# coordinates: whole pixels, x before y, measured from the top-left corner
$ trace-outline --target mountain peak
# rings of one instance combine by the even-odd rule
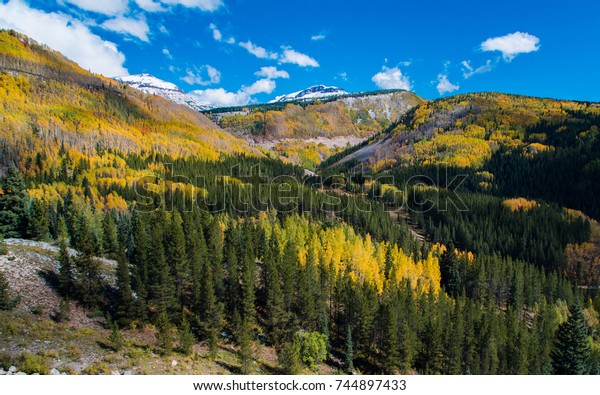
[[[149,94],[154,94],[176,103],[185,105],[197,111],[206,111],[215,107],[209,103],[203,102],[191,95],[185,93],[176,85],[170,82],[162,80],[148,73],[142,73],[127,76],[115,77],[115,80],[128,84],[134,88]]]
[[[305,90],[294,92],[289,94],[278,96],[273,100],[269,102],[271,103],[282,102],[298,100],[312,100],[316,99],[329,97],[334,96],[344,95],[348,94],[348,92],[338,87],[334,86],[328,86],[320,84],[309,87]]]
[[[156,93],[152,91],[157,89],[175,91],[181,92],[183,93],[179,87],[173,83],[162,80],[150,74],[146,73],[140,73],[142,74],[137,74],[119,77],[115,77],[115,80],[126,83],[131,86],[135,88],[143,91],[147,93]]]

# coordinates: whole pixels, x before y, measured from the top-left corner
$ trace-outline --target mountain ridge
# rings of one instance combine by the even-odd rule
[[[344,95],[350,93],[343,89],[335,86],[328,86],[321,84],[317,84],[319,85],[314,85],[302,90],[282,95],[276,97],[272,100],[267,103],[287,102],[298,100],[312,100],[330,97]]]
[[[150,74],[144,73],[125,76],[115,77],[113,78],[120,82],[125,83],[145,93],[157,95],[176,103],[185,105],[197,111],[201,112],[215,108],[215,106],[199,100],[192,95],[186,93],[175,84],[158,78]]]

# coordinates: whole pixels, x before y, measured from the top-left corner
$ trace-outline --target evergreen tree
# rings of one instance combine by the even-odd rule
[[[451,242],[442,254],[440,260],[441,284],[449,295],[455,298],[460,294],[462,286],[458,260],[454,246]]]
[[[64,218],[60,217],[58,221],[58,242],[59,252],[58,261],[59,265],[58,274],[58,287],[61,294],[67,297],[75,294],[75,280],[73,264],[73,260],[68,249],[68,237],[66,225]]]
[[[135,300],[132,293],[130,275],[129,264],[124,249],[121,245],[119,248],[118,255],[116,275],[117,295],[117,308],[116,317],[119,324],[125,326],[135,319]]]
[[[190,272],[187,258],[187,254],[181,216],[176,209],[171,218],[167,235],[166,250],[168,262],[171,268],[171,272],[175,285],[175,295],[179,302],[183,304],[189,299],[189,292],[191,284],[190,279]]]
[[[30,213],[28,217],[28,228],[27,232],[29,237],[34,240],[45,241],[49,239],[49,226],[50,224],[48,216],[48,210],[46,206],[39,200],[34,200],[31,206]]]
[[[242,294],[241,325],[238,334],[239,355],[242,374],[249,374],[251,371],[251,365],[253,358],[252,344],[256,327],[256,309],[255,305],[254,276],[254,267],[255,263],[254,258],[251,252],[247,252],[244,257],[241,280]]]
[[[254,271],[255,263],[254,257],[249,252],[245,254],[243,263],[241,280],[242,296],[242,318],[244,325],[248,326],[249,333],[251,333],[255,330],[256,322],[256,310],[255,301],[256,299],[254,285],[255,287],[255,269]]]
[[[556,334],[554,350],[551,355],[554,374],[569,375],[576,375],[589,374],[590,370],[589,362],[591,350],[588,335],[589,328],[581,304],[577,300],[569,309],[569,316],[566,322],[560,325]]]
[[[281,286],[281,280],[279,272],[280,260],[278,243],[275,235],[273,235],[265,251],[263,273],[263,283],[265,290],[266,303],[265,303],[267,319],[267,328],[271,343],[276,344],[280,344],[285,335],[286,313],[284,309],[284,298]]]
[[[301,371],[301,366],[300,345],[296,342],[291,341],[284,344],[281,350],[278,354],[279,365],[281,369],[284,374],[293,375],[298,375]]]
[[[350,326],[348,326],[346,337],[345,352],[344,358],[345,356],[344,366],[347,373],[352,374],[354,370],[354,354],[352,336],[352,331]]]
[[[0,234],[4,237],[21,237],[25,232],[25,223],[27,216],[28,201],[29,200],[24,179],[19,170],[14,166],[10,166],[7,171],[7,175],[0,179],[0,189],[2,192],[0,195]]]
[[[167,262],[164,249],[164,229],[165,221],[164,212],[158,211],[153,214],[151,222],[151,234],[150,239],[153,241],[150,245],[148,259],[151,263],[148,267],[149,301],[149,307],[160,316],[163,313],[179,311],[176,307],[177,303],[175,292],[175,285],[172,277],[170,268]]]
[[[238,343],[239,349],[239,358],[241,370],[241,374],[247,375],[251,373],[252,369],[253,354],[252,345],[252,324],[247,318],[243,318],[242,321],[241,327],[237,336]]]
[[[443,355],[441,329],[438,321],[434,317],[430,317],[427,321],[420,336],[421,338],[421,348],[418,360],[418,367],[426,374],[438,374],[442,373],[443,363]]]
[[[213,266],[214,282],[217,295],[220,299],[224,294],[224,282],[223,259],[224,243],[225,237],[221,223],[221,222],[216,216],[210,223],[208,228],[207,243],[210,261]]]
[[[382,322],[383,328],[382,341],[382,345],[381,349],[384,354],[384,368],[387,374],[394,374],[400,364],[399,355],[398,332],[398,318],[396,309],[393,307],[389,301],[382,306]]]
[[[168,318],[167,313],[163,311],[159,315],[157,322],[157,333],[156,335],[158,348],[161,354],[166,356],[171,354],[173,350],[174,344],[174,329]]]
[[[185,231],[185,242],[190,275],[191,286],[190,291],[191,292],[189,305],[194,309],[198,308],[202,301],[201,292],[201,284],[203,280],[203,270],[202,265],[207,259],[207,251],[206,244],[200,221],[200,218],[196,211],[184,213],[182,226]]]
[[[110,212],[104,214],[102,225],[103,231],[103,251],[105,256],[110,259],[115,260],[119,259],[119,244],[117,228],[113,216]]]
[[[202,328],[209,346],[209,356],[214,359],[217,355],[219,334],[224,325],[223,306],[218,300],[216,296],[213,278],[213,271],[208,262],[204,262],[200,276],[202,281],[201,288],[199,305],[200,311],[200,318],[202,322]]]
[[[193,347],[195,343],[195,338],[190,328],[190,324],[186,314],[184,311],[182,314],[182,320],[178,331],[179,343],[179,349],[182,354],[187,355],[191,355],[193,351]]]
[[[523,272],[519,268],[515,268],[512,279],[511,284],[509,296],[509,305],[517,312],[520,317],[523,306],[524,302],[524,283]]]
[[[144,321],[147,317],[147,308],[146,304],[148,297],[148,286],[149,282],[148,275],[149,259],[150,241],[149,236],[145,228],[145,220],[146,216],[139,216],[134,216],[133,245],[131,256],[131,261],[133,265],[133,289],[137,295],[137,304],[136,308],[138,317]]]
[[[284,249],[284,254],[282,262],[281,274],[283,286],[282,289],[284,297],[285,310],[290,311],[296,299],[296,295],[295,291],[296,287],[296,275],[298,264],[298,252],[294,240],[288,240]]]
[[[309,248],[306,260],[304,267],[299,267],[298,270],[299,275],[297,296],[298,294],[298,315],[308,331],[313,331],[317,329],[318,309],[317,311],[318,290],[319,282],[316,267],[316,259],[313,248]]]
[[[228,312],[230,316],[234,316],[237,311],[238,315],[242,299],[240,283],[241,283],[241,275],[240,264],[238,258],[237,250],[232,240],[232,232],[230,231],[227,235],[226,251],[227,279],[227,292],[226,296]],[[217,267],[213,267],[211,260],[211,267],[213,272],[219,268]],[[215,283],[215,293],[217,291]]]
[[[102,288],[100,273],[100,263],[95,257],[94,253],[96,250],[95,240],[90,220],[86,214],[83,212],[79,219],[78,238],[78,245],[79,251],[75,259],[75,267],[77,267],[79,287],[83,303],[88,307],[96,307],[101,300]]]

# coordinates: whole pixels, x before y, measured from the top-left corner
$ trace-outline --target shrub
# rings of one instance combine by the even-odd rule
[[[2,272],[0,272],[0,310],[12,310],[18,303],[20,299],[18,296],[13,298],[10,294],[9,289],[8,282]]]
[[[327,337],[323,334],[319,332],[309,332],[302,330],[294,333],[294,345],[299,351],[301,361],[307,365],[312,369],[315,369],[317,363],[324,361],[327,356]]]
[[[21,355],[22,361],[20,365],[20,370],[28,374],[38,373],[39,374],[48,374],[50,367],[49,361],[47,357],[31,354],[26,352]]]
[[[0,354],[0,368],[7,370],[12,366],[16,365],[17,361],[15,357],[10,354],[3,352],[1,353]]]
[[[72,360],[74,361],[78,361],[81,359],[82,355],[80,350],[76,345],[72,344],[68,344],[66,347],[66,356]]]
[[[59,305],[59,307],[58,312],[57,312],[55,317],[57,322],[65,322],[70,320],[71,316],[71,310],[69,301],[66,299],[62,299]]]
[[[33,314],[39,316],[41,316],[44,312],[44,306],[40,304],[37,304],[33,307],[32,312]]]
[[[109,340],[111,348],[115,351],[120,351],[124,346],[124,340],[122,334],[117,325],[116,322],[113,322],[112,327],[111,333],[109,337]]]
[[[111,370],[109,366],[106,362],[100,361],[97,361],[90,363],[86,368],[81,371],[82,374],[89,375],[107,375],[111,374]]]

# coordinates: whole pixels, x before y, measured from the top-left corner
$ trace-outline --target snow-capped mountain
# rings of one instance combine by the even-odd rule
[[[311,100],[333,96],[345,95],[349,93],[348,92],[338,87],[332,86],[319,85],[315,85],[308,88],[304,90],[284,95],[278,96],[273,100],[269,102],[271,103],[284,102],[288,101],[301,100]]]
[[[155,94],[178,104],[183,104],[197,111],[203,111],[215,108],[215,106],[199,100],[193,96],[185,93],[178,86],[174,84],[144,73],[145,74],[139,74],[120,77],[115,77],[115,80],[125,83],[137,89],[149,94]]]

